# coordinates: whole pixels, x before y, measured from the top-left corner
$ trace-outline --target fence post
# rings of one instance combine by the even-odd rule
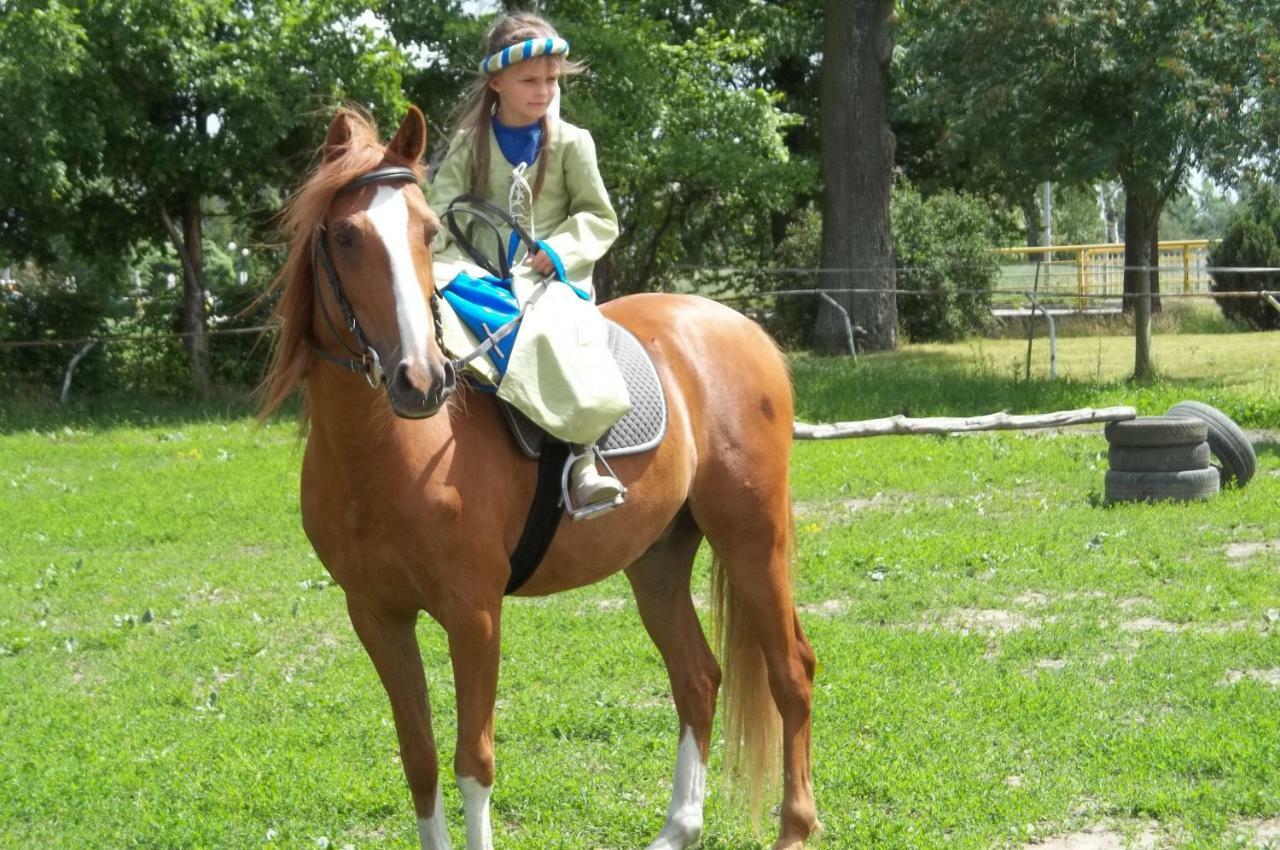
[[[90,339],[73,357],[69,363],[64,375],[60,397],[60,403],[66,404],[68,398],[72,378],[74,371],[79,363],[90,351],[97,343],[97,339]]]
[[[1086,249],[1081,248],[1076,251],[1078,303],[1078,309],[1081,313],[1085,311],[1087,302],[1086,296],[1085,267],[1085,255]]]
[[[837,310],[838,310],[843,320],[846,338],[850,356],[856,359],[856,351],[852,324],[847,310],[826,292],[819,291],[817,294]]]
[[[1190,245],[1184,243],[1182,247],[1183,267],[1184,279],[1183,294],[1191,294],[1191,272]]]

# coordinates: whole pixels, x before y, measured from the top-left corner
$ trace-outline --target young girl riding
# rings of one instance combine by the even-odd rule
[[[594,304],[592,269],[618,235],[617,219],[598,169],[594,144],[589,132],[559,119],[559,79],[580,72],[581,65],[567,59],[569,46],[543,18],[528,13],[501,16],[490,30],[480,72],[458,111],[447,152],[428,190],[429,203],[441,215],[459,195],[476,195],[505,209],[536,243],[536,250],[521,245],[506,226],[500,228],[501,251],[508,252],[512,277],[500,282],[470,261],[462,247],[443,228],[435,246],[435,280],[445,296],[479,286],[508,288],[524,315],[513,344],[491,348],[491,359],[473,359],[469,368],[502,397],[553,436],[571,444],[578,456],[570,472],[575,516],[593,515],[621,503],[625,489],[617,479],[596,470],[594,445],[631,408],[625,385],[609,351],[607,323]],[[464,354],[476,340],[453,315],[445,321],[445,339]],[[484,334],[498,330],[485,325]]]

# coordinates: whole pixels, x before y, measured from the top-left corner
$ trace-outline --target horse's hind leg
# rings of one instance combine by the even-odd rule
[[[750,768],[762,746],[756,727],[766,712],[750,710],[765,682],[751,679],[751,655],[757,645],[763,654],[768,689],[782,721],[783,772],[784,784],[780,831],[774,850],[798,850],[818,827],[811,775],[811,731],[812,691],[816,660],[795,612],[790,585],[790,553],[791,521],[786,478],[787,451],[757,456],[753,467],[743,466],[741,461],[709,466],[695,488],[694,514],[726,575],[724,610],[729,637],[723,662],[729,675],[726,699],[726,723],[739,711],[747,720],[739,731],[747,743],[744,763]],[[747,776],[758,789],[760,777]],[[733,639],[736,632],[746,640]]]
[[[438,759],[433,735],[423,667],[415,632],[416,614],[390,611],[365,606],[348,596],[348,611],[353,627],[371,659],[389,697],[398,738],[402,763],[417,815],[421,850],[449,850],[450,846],[443,808],[438,772]]]
[[[690,594],[690,573],[702,535],[686,512],[682,512],[668,531],[666,537],[626,570],[643,622],[667,666],[681,731],[672,795],[664,828],[647,850],[682,850],[696,843],[702,831],[707,759],[716,699],[720,681],[720,669],[704,637]]]

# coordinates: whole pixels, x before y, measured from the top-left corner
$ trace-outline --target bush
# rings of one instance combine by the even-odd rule
[[[995,244],[1003,239],[998,212],[978,197],[947,190],[924,198],[908,181],[902,180],[895,185],[892,204],[894,248],[897,261],[897,288],[925,293],[919,296],[898,295],[899,321],[905,336],[914,341],[950,340],[985,331],[991,325],[990,294],[1000,274]]]
[[[991,323],[990,294],[1000,274],[995,246],[1016,237],[1011,224],[999,211],[975,196],[945,191],[924,198],[907,180],[896,181],[891,201],[892,228],[899,289],[918,291],[925,295],[898,295],[898,312],[901,331],[913,341],[951,340],[987,330]],[[778,249],[776,263],[780,267],[817,268],[821,256],[821,216],[809,207],[792,223]],[[817,312],[817,298],[779,298],[768,322],[771,332],[787,345],[806,341]],[[816,277],[804,278],[785,276],[774,281],[779,289],[817,287]]]
[[[1264,184],[1256,189],[1231,220],[1222,240],[1210,253],[1210,263],[1212,267],[1280,268],[1280,192],[1274,184]],[[1260,330],[1280,329],[1280,312],[1259,298],[1225,298],[1216,300],[1225,317]],[[1213,292],[1255,292],[1280,290],[1280,272],[1252,273],[1215,271],[1211,273]]]

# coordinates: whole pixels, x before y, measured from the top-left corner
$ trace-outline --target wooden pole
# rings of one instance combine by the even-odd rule
[[[999,430],[1025,430],[1131,419],[1137,417],[1134,407],[1121,406],[1097,409],[1088,408],[1035,415],[1012,415],[1002,412],[976,417],[954,417],[910,418],[899,416],[870,420],[822,424],[795,422],[793,432],[794,439],[833,439],[893,435],[937,434]]]

